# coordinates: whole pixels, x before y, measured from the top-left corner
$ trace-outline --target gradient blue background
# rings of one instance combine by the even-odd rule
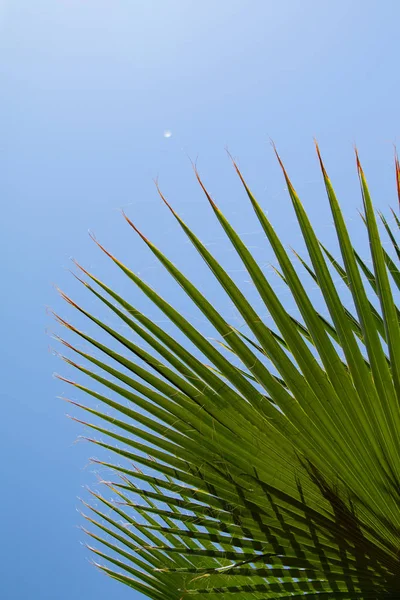
[[[264,263],[272,259],[224,152],[226,144],[239,161],[247,178],[284,240],[298,248],[300,241],[281,176],[268,141],[274,138],[317,229],[329,240],[333,236],[311,138],[317,136],[353,232],[361,236],[357,214],[360,203],[352,146],[357,142],[377,207],[387,211],[388,204],[396,205],[391,148],[399,133],[398,27],[400,20],[399,1],[338,0],[325,2],[314,0],[157,0],[0,0],[0,167],[2,287],[1,402],[1,597],[5,600],[70,600],[76,598],[119,600],[135,597],[135,593],[108,579],[88,564],[89,552],[80,545],[85,536],[75,526],[83,522],[75,510],[84,485],[97,481],[88,461],[94,450],[86,443],[72,444],[83,429],[65,418],[66,407],[56,396],[71,393],[63,383],[51,378],[52,371],[68,372],[47,348],[56,344],[44,330],[59,330],[45,310],[47,304],[68,318],[73,314],[51,287],[54,281],[95,311],[95,305],[68,273],[71,254],[112,284],[119,285],[133,301],[152,315],[152,310],[133,288],[123,282],[86,235],[89,227],[108,247],[196,320],[195,315],[120,217],[120,206],[188,273],[198,280],[206,274],[156,195],[152,180],[158,174],[162,188],[172,203],[234,271],[230,250],[195,182],[187,156],[199,157],[198,165],[210,190]],[[225,301],[210,280],[208,292],[221,307]],[[244,286],[248,285],[243,272],[235,275]],[[168,140],[163,134],[168,128],[173,134]]]

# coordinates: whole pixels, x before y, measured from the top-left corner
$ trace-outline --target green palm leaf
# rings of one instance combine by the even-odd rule
[[[163,267],[174,278],[220,336],[215,344],[120,260],[94,241],[135,286],[181,331],[180,341],[131,305],[131,296],[126,299],[77,263],[81,276],[77,277],[96,303],[110,312],[107,323],[60,292],[64,299],[105,334],[94,338],[57,315],[57,320],[83,342],[84,346],[58,338],[77,359],[62,357],[86,378],[86,384],[60,378],[96,400],[95,408],[71,400],[88,418],[82,422],[95,432],[91,442],[115,456],[115,462],[93,461],[114,480],[105,482],[115,499],[92,492],[93,502],[84,502],[84,516],[92,528],[87,533],[99,568],[115,579],[156,600],[196,596],[200,598],[266,599],[273,598],[392,599],[400,597],[400,436],[400,325],[394,290],[400,286],[399,246],[388,220],[379,215],[396,257],[383,248],[365,176],[356,157],[372,261],[371,269],[354,248],[331,183],[317,147],[318,156],[342,258],[336,259],[318,238],[278,155],[279,160],[309,257],[299,260],[320,290],[329,316],[323,316],[312,302],[304,282],[264,211],[256,200],[234,161],[233,166],[278,262],[279,272],[301,315],[300,321],[287,312],[275,289],[243,241],[211,197],[196,170],[196,176],[215,215],[237,255],[242,262],[275,326],[269,327],[224,268],[160,193],[161,197],[242,318],[245,331],[239,331],[214,307],[213,302],[125,217]],[[335,284],[332,272],[337,272],[352,294],[352,307],[346,306]],[[396,180],[400,191],[400,168],[396,157]],[[123,323],[127,334],[121,335],[117,324]]]

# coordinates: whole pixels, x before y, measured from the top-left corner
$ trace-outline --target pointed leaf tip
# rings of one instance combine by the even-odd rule
[[[329,179],[329,177],[325,168],[322,158],[319,146],[317,141],[314,137],[315,150],[316,148],[317,155],[320,165],[320,167],[324,178],[327,182]]]
[[[66,383],[76,386],[77,384],[71,380],[65,377],[60,374],[56,373],[54,373],[54,377]],[[68,399],[64,397],[63,397],[59,399],[62,399],[68,402]]]
[[[77,268],[88,276],[90,277],[90,273],[79,263],[78,262],[76,259],[72,258],[71,259],[72,261]]]
[[[400,163],[397,151],[397,149],[395,146],[395,162],[396,180],[396,184],[398,197],[399,205],[400,203]]]
[[[196,178],[207,198],[207,199],[212,207],[215,211],[219,211],[218,207],[207,190],[204,184],[201,179],[198,171],[196,166],[194,166],[194,170],[196,177]]]
[[[236,161],[235,160],[227,148],[226,147],[226,151],[231,161],[233,166],[243,185],[248,193],[250,192],[250,191],[239,168]]]
[[[364,175],[363,171],[359,157],[358,150],[356,146],[354,146],[354,150],[356,159],[357,170],[358,169],[360,175]]]
[[[171,212],[174,216],[178,216],[177,215],[175,211],[162,193],[157,180],[154,181],[157,191],[160,197],[163,202]]]
[[[98,241],[94,235],[89,230],[89,235],[92,240],[108,257],[115,261],[116,261],[115,257],[102,245]]]
[[[86,287],[89,288],[90,288],[90,284],[81,278],[75,273],[71,270],[69,270],[70,274],[77,280]]]
[[[295,192],[294,188],[290,180],[285,167],[281,158],[276,148],[275,144],[271,140],[271,144],[275,153],[276,157],[281,168],[287,185],[289,189]]]
[[[127,222],[143,240],[144,241],[148,244],[152,243],[146,238],[146,237],[137,227],[126,214],[122,209],[122,214],[124,218]]]

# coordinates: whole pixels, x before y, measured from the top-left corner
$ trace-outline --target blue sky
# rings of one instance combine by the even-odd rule
[[[2,597],[6,600],[69,600],[75,597],[122,600],[136,595],[100,574],[88,563],[89,553],[82,545],[81,518],[76,510],[85,485],[95,485],[96,477],[88,461],[94,450],[85,443],[73,443],[83,429],[65,418],[66,406],[55,397],[70,392],[51,372],[67,370],[47,348],[56,344],[45,332],[58,329],[46,311],[46,305],[68,317],[74,315],[51,288],[54,282],[87,306],[95,307],[68,272],[72,255],[112,285],[120,285],[137,305],[152,315],[152,308],[120,279],[86,234],[90,228],[105,245],[190,316],[191,310],[121,218],[120,207],[184,270],[200,282],[206,274],[157,197],[152,179],[157,176],[167,197],[214,251],[234,269],[229,249],[194,179],[188,157],[195,159],[211,192],[263,262],[271,259],[223,149],[228,146],[285,242],[296,247],[301,243],[281,176],[268,141],[273,137],[318,231],[329,241],[334,238],[312,144],[313,135],[318,139],[350,225],[356,237],[363,234],[356,214],[360,203],[352,145],[357,143],[378,209],[396,205],[393,171],[393,142],[399,139],[398,100],[400,90],[397,47],[400,4],[395,0],[378,1],[257,0],[145,0],[0,0],[0,191],[2,202],[1,236],[3,288],[1,366],[2,518],[1,575]],[[210,279],[208,293],[223,308],[225,302]],[[237,279],[246,287],[245,274],[236,272]]]

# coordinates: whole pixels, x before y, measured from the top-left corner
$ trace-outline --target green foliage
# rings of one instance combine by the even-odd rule
[[[96,436],[91,442],[116,456],[116,464],[94,461],[112,471],[117,482],[108,484],[117,502],[93,492],[93,505],[84,504],[98,566],[110,576],[155,600],[192,597],[246,599],[289,598],[392,599],[400,597],[400,459],[400,325],[393,291],[400,287],[399,248],[389,222],[380,215],[396,259],[383,248],[365,176],[356,157],[372,263],[371,267],[355,252],[332,186],[317,149],[341,254],[339,261],[320,242],[278,156],[309,257],[294,265],[268,218],[252,194],[235,163],[234,167],[279,265],[279,272],[301,315],[301,321],[288,314],[276,290],[237,233],[213,201],[196,171],[196,176],[224,232],[242,262],[275,325],[271,330],[230,276],[161,195],[180,226],[237,309],[248,333],[237,331],[196,286],[125,217],[169,274],[176,280],[220,336],[220,345],[213,342],[124,264],[95,242],[136,287],[181,331],[187,343],[181,343],[92,274],[78,265],[88,291],[110,311],[111,319],[100,320],[62,293],[63,297],[111,338],[109,347],[57,316],[58,321],[83,340],[85,349],[61,340],[86,366],[66,358],[94,387],[68,382],[95,398],[103,410],[76,404],[87,413]],[[329,318],[323,317],[311,301],[298,270],[303,267],[321,292]],[[351,292],[353,308],[346,308],[333,279],[338,274]],[[122,322],[129,333],[122,336],[111,323]],[[396,158],[396,178],[400,190],[400,167]],[[394,212],[395,228],[400,224]]]

